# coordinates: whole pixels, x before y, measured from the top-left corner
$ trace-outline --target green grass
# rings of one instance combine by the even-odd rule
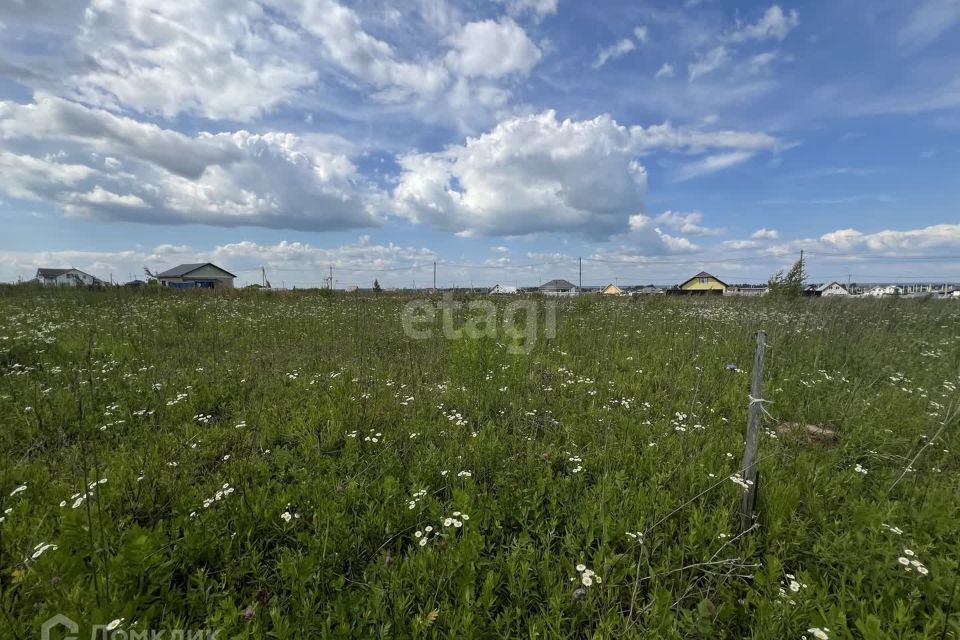
[[[958,638],[960,519],[957,400],[960,387],[960,305],[947,302],[806,300],[791,304],[739,299],[560,300],[557,338],[537,341],[529,355],[508,353],[506,341],[442,339],[410,340],[400,327],[401,298],[300,294],[35,291],[0,291],[0,511],[8,510],[0,527],[0,638],[34,638],[43,620],[62,612],[87,627],[123,618],[119,630],[218,628],[221,637],[482,638],[800,638],[826,627],[830,638]],[[768,332],[765,430],[760,442],[759,528],[736,540],[741,489],[729,479],[742,459],[754,334],[761,327]],[[840,436],[832,444],[775,432],[779,421],[830,425]],[[898,564],[909,548],[928,574]],[[601,578],[580,589],[580,562]],[[39,543],[57,545],[30,559]]]

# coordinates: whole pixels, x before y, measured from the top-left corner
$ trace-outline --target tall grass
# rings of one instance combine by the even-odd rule
[[[0,298],[0,604],[0,637],[35,638],[42,621],[60,612],[88,627],[122,619],[117,630],[211,628],[225,637],[655,638],[958,637],[959,466],[956,461],[960,375],[960,305],[942,302],[809,300],[775,305],[763,300],[561,300],[556,339],[538,341],[529,355],[509,354],[504,339],[445,340],[438,320],[435,340],[410,340],[401,331],[402,298],[226,293],[7,291]],[[734,539],[741,488],[730,479],[741,464],[754,331],[768,331],[765,431],[761,442],[758,527]],[[777,424],[822,425],[838,434],[834,441],[811,440]]]

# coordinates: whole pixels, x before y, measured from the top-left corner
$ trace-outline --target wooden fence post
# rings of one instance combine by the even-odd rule
[[[759,439],[760,421],[763,410],[763,374],[765,351],[765,331],[759,330],[756,335],[756,350],[753,365],[745,449],[742,467],[743,479],[748,485],[743,494],[741,504],[741,535],[753,525],[754,510],[756,499],[758,473],[756,464]]]

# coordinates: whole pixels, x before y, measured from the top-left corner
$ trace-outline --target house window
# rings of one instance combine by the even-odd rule
[[[708,278],[704,277],[700,277],[699,279],[699,283],[702,284],[707,284],[708,282]]]

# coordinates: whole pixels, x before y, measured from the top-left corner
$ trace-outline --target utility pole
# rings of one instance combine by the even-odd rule
[[[579,289],[578,294],[583,292],[582,291],[582,257],[578,257],[579,273]]]
[[[263,266],[261,267],[262,275],[262,287],[266,287],[265,267]]]
[[[330,265],[329,270],[329,289],[332,290],[333,288],[333,269],[332,265]]]
[[[435,260],[433,263],[433,288],[435,292],[437,285],[436,278],[437,264]]]

